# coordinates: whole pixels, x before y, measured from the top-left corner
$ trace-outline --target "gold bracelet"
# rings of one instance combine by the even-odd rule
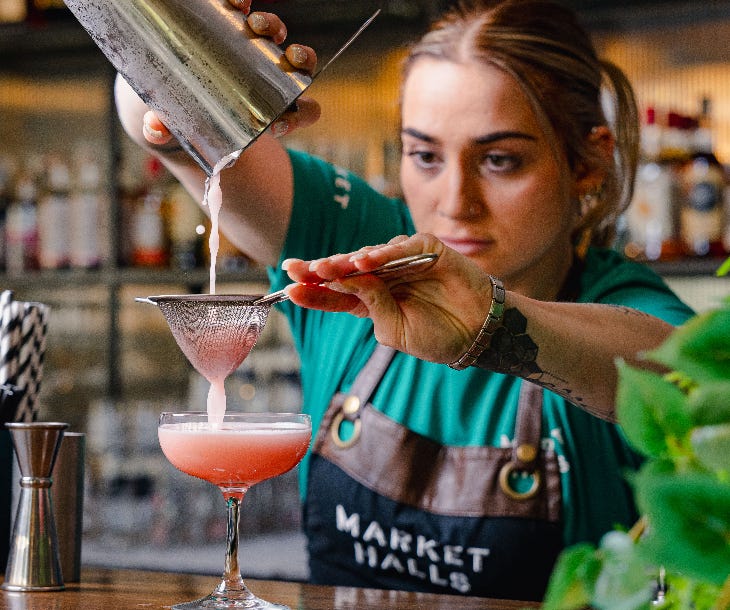
[[[448,364],[449,367],[455,370],[462,370],[473,365],[482,353],[489,345],[493,334],[501,322],[504,311],[505,291],[502,281],[490,275],[489,277],[492,287],[492,299],[487,316],[476,338],[471,346],[464,355],[456,361]]]

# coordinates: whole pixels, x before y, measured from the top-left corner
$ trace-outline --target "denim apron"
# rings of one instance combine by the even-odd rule
[[[313,442],[303,523],[307,534],[311,579],[314,583],[460,594],[524,600],[542,600],[556,557],[563,548],[559,463],[554,451],[541,448],[542,388],[523,380],[521,387],[513,447],[473,446],[445,446],[412,431],[385,416],[368,402],[394,355],[394,350],[379,345],[347,394],[335,394]]]

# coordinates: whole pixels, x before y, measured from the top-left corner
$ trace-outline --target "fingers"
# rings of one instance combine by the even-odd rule
[[[322,278],[314,272],[310,271],[310,261],[306,261],[299,259],[288,259],[282,262],[282,269],[287,272],[289,276],[293,281],[305,284],[320,284],[324,279]]]
[[[281,19],[276,15],[272,13],[262,12],[253,12],[248,17],[247,22],[250,28],[257,34],[261,36],[265,36],[271,38],[275,43],[280,45],[285,41],[287,34],[287,30],[285,25]]]
[[[365,271],[370,270],[379,265],[404,257],[428,253],[436,253],[440,259],[446,248],[441,242],[432,235],[419,233],[412,236],[400,235],[393,238],[386,244],[363,248],[350,256],[350,260],[357,265],[358,269]],[[421,267],[422,270],[430,267]]]
[[[145,113],[143,121],[143,135],[148,142],[155,145],[164,145],[171,141],[173,136],[161,121],[154,111],[149,111]]]
[[[402,257],[429,252],[440,254],[445,248],[434,236],[417,234],[411,237],[404,235],[393,238],[386,244],[366,246],[356,251],[343,254],[336,254],[323,258],[310,261],[305,261],[298,259],[289,259],[283,262],[282,267],[294,281],[312,284],[337,280],[354,271],[370,271],[382,264]]]
[[[302,97],[297,100],[296,110],[288,111],[282,114],[270,127],[270,131],[273,136],[278,138],[288,134],[297,129],[307,127],[313,124],[320,118],[321,112],[321,108],[318,102],[310,98]]]
[[[360,301],[355,295],[342,293],[331,290],[324,287],[299,284],[293,284],[284,289],[292,302],[302,307],[316,309],[333,312],[347,312],[362,316],[365,315]]]
[[[295,68],[311,73],[315,70],[317,63],[317,56],[315,51],[310,47],[299,44],[293,44],[288,46],[285,52],[286,58]]]
[[[247,15],[250,11],[251,7],[251,0],[229,0],[229,3],[233,6],[237,8]]]

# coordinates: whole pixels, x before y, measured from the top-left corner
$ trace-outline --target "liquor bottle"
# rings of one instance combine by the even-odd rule
[[[628,257],[652,260],[676,258],[680,255],[678,210],[680,203],[680,195],[678,169],[686,158],[687,146],[680,125],[679,115],[670,112],[665,125],[659,124],[654,107],[648,107],[641,135],[641,156],[637,174],[633,200],[626,214],[628,237],[624,250]]]
[[[167,223],[170,240],[171,262],[174,268],[186,270],[204,266],[204,255],[203,250],[206,246],[205,237],[205,216],[199,205],[183,187],[177,181],[169,189],[166,194],[167,206]]]
[[[694,132],[692,155],[683,166],[683,181],[685,193],[684,205],[681,211],[680,223],[682,240],[687,254],[691,256],[721,256],[725,253],[723,243],[724,207],[725,175],[724,170],[713,152],[713,136],[710,115],[710,102],[706,98],[702,103],[702,110],[697,127]]]
[[[79,152],[77,160],[75,187],[71,199],[70,236],[70,261],[72,267],[89,269],[98,267],[101,262],[101,250],[100,239],[101,235],[100,218],[104,200],[101,189],[101,171],[97,161],[88,151]]]
[[[45,174],[45,191],[38,203],[39,259],[41,269],[59,269],[68,267],[70,260],[70,240],[69,236],[71,205],[70,195],[71,187],[71,179],[68,165],[60,156],[53,156],[48,159]]]
[[[28,270],[35,270],[39,268],[38,257],[37,194],[38,190],[34,174],[26,167],[21,170],[16,180],[13,199],[8,209],[6,219],[6,267],[8,272],[16,275]]]
[[[12,169],[10,161],[4,158],[0,158],[0,270],[6,270],[6,256],[7,252],[6,241],[6,230],[7,212],[12,200]]]
[[[145,187],[137,201],[131,226],[131,234],[132,248],[131,257],[133,266],[146,267],[164,267],[168,265],[169,259],[168,241],[164,219],[166,202],[165,197],[165,171],[160,161],[153,157],[149,157],[145,163]]]

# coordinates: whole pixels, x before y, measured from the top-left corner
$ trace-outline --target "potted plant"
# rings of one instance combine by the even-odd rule
[[[642,518],[629,532],[613,531],[606,534],[598,546],[580,543],[563,551],[556,565],[543,606],[545,610],[565,610],[590,606],[604,610],[629,610],[644,608],[730,610],[730,296],[714,309],[698,315],[676,329],[660,347],[643,355],[645,360],[669,370],[668,374],[619,362],[619,383],[617,395],[617,416],[630,443],[647,458],[641,469],[629,477]],[[730,259],[717,271],[720,276],[730,271]]]

